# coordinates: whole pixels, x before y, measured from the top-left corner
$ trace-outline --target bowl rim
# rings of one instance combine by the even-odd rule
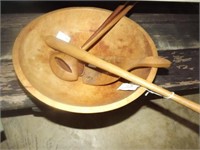
[[[12,59],[15,72],[18,78],[24,87],[29,93],[42,102],[52,107],[62,110],[77,113],[82,113],[86,114],[91,113],[98,113],[105,112],[120,108],[132,102],[142,95],[146,90],[146,88],[140,87],[135,91],[127,97],[115,102],[108,104],[97,106],[80,106],[70,105],[65,103],[59,102],[55,100],[50,98],[37,90],[37,89],[33,87],[26,77],[21,68],[19,59],[18,55],[18,51],[20,46],[20,41],[24,36],[24,34],[28,27],[36,23],[40,19],[48,15],[59,12],[60,11],[66,11],[70,9],[97,9],[102,11],[106,11],[111,13],[112,11],[106,9],[94,7],[67,7],[69,8],[64,8],[55,10],[44,14],[34,19],[30,22],[21,30],[16,39],[13,46],[12,53]],[[138,24],[134,21],[126,17],[123,18],[125,18],[132,21],[133,22],[137,25],[139,30],[144,34],[148,41],[151,47],[153,57],[154,56],[158,56],[157,50],[155,45],[153,41],[147,32]],[[153,82],[157,72],[157,68],[152,67],[146,80],[150,82]]]

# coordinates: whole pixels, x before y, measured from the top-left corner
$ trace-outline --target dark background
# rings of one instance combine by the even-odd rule
[[[1,9],[2,13],[43,13],[51,11],[57,9],[66,7],[79,6],[90,6],[104,8],[108,9],[113,10],[120,4],[125,3],[122,1],[2,1],[1,4]],[[191,14],[199,14],[199,3],[171,2],[139,2],[135,8],[134,7],[134,12],[137,13],[172,13]]]

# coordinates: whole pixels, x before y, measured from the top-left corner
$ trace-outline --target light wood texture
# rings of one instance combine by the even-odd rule
[[[34,96],[41,101],[53,107],[64,110],[82,113],[88,113],[103,112],[119,108],[131,102],[136,99],[145,92],[145,88],[139,88],[135,91],[120,91],[116,89],[125,81],[119,81],[107,86],[92,86],[84,84],[80,78],[74,82],[64,81],[57,77],[52,71],[49,64],[49,58],[51,54],[55,52],[55,50],[51,48],[45,43],[44,38],[49,35],[55,36],[59,30],[71,37],[71,43],[79,47],[83,44],[98,27],[111,13],[110,11],[96,8],[68,8],[51,12],[35,19],[30,23],[21,31],[16,40],[13,49],[13,62],[16,73],[23,86]],[[90,52],[99,56],[104,55],[108,56],[117,53],[122,50],[124,50],[122,57],[129,56],[130,60],[136,56],[144,57],[147,56],[157,56],[157,52],[154,43],[146,32],[137,24],[133,21],[125,17],[123,17],[114,28],[91,49]],[[142,68],[134,71],[135,74],[151,82],[152,82],[156,74],[157,70],[156,68]],[[140,51],[135,50],[136,46]],[[99,49],[103,49],[105,51],[99,51]],[[132,38],[137,36],[137,39]],[[66,20],[71,20],[66,22]]]
[[[174,93],[167,90],[152,83],[145,80],[126,71],[117,66],[100,59],[93,55],[81,50],[78,48],[72,45],[66,43],[52,36],[48,36],[45,41],[46,41],[48,45],[58,50],[74,57],[82,61],[89,63],[114,74],[130,81],[143,87],[153,91],[164,96],[165,97],[173,100],[199,113],[200,113],[200,105],[189,100]]]
[[[115,25],[119,20],[124,15],[133,7],[133,5],[130,7],[125,8],[125,9],[124,8],[127,4],[129,2],[127,2],[123,5],[119,5],[111,14],[99,27],[90,37],[83,45],[81,48],[87,50],[88,52],[90,46],[91,47],[95,42],[96,41],[98,40],[98,38],[95,40],[94,40],[93,40],[105,27],[110,23],[111,23],[116,16],[119,15],[120,11],[122,14],[122,11],[123,9],[126,10],[127,11],[123,11],[124,12],[115,22],[114,21],[112,25]],[[104,35],[106,31],[107,30],[105,30]],[[91,43],[92,39],[93,41],[93,43],[92,41]],[[112,27],[111,25],[110,28]],[[108,29],[109,31],[109,28]],[[103,34],[102,35],[103,37]]]
[[[52,70],[55,75],[64,80],[70,81],[74,81],[78,80],[79,73],[80,74],[82,74],[78,71],[82,68],[78,68],[81,67],[79,61],[78,61],[72,57],[62,53],[60,53],[56,52],[58,53],[53,53],[50,57],[49,63]]]
[[[101,38],[104,36],[102,35],[105,35],[116,23],[123,17],[133,8],[136,3],[135,4],[126,6],[125,8],[120,11],[122,12],[120,12],[116,15],[114,17],[111,21],[109,17],[108,16],[108,20],[109,22],[106,21],[105,25],[106,23],[106,25],[102,27],[100,25],[100,32],[97,28],[97,33],[93,33],[97,35],[93,36],[92,34],[93,38],[89,39],[91,40],[89,41],[85,44],[82,47],[83,50],[87,50]],[[116,10],[118,11],[118,7]],[[111,17],[113,17],[112,15],[111,13]],[[120,5],[119,7],[121,7]]]

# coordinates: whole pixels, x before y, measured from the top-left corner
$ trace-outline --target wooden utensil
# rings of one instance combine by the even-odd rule
[[[50,57],[50,66],[54,74],[61,79],[69,81],[76,81],[81,74],[82,74],[84,69],[84,65],[76,59],[72,58],[69,56],[64,57],[64,55],[58,53],[54,53],[53,56]],[[107,32],[126,14],[136,3],[132,4],[134,5],[128,5],[125,9],[125,7],[128,3],[127,1],[125,4],[121,5],[119,5],[103,23],[90,37],[83,45],[81,48],[86,51],[88,51],[90,47],[94,44]],[[62,68],[71,68],[71,70],[64,69]],[[56,57],[60,59],[55,59]]]
[[[91,66],[84,69],[84,72],[82,77],[83,83],[91,85],[106,85],[114,82],[118,80],[120,77],[117,76],[105,71],[95,67],[96,66]],[[170,61],[164,58],[157,56],[147,56],[149,57],[140,58],[136,58],[138,59],[128,61],[130,63],[126,63],[124,67],[123,65],[123,69],[128,71],[142,67],[151,67],[162,68],[166,68],[170,67],[171,63]],[[120,57],[116,57],[112,56],[108,58],[103,58],[103,60],[113,64],[117,64],[117,62],[122,62],[125,60],[127,61],[127,59]]]
[[[85,51],[83,51],[78,48],[61,40],[54,38],[56,37],[51,36],[47,36],[45,40],[48,45],[53,48],[64,53],[73,57],[80,60],[98,67],[109,72],[121,77],[125,79],[141,86],[148,89],[153,91],[169,99],[169,98],[199,113],[200,113],[200,105],[189,100],[165,89],[147,81],[124,70],[117,66],[107,62]]]

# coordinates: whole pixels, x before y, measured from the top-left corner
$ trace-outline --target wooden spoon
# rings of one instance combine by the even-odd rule
[[[120,77],[117,76],[105,71],[90,65],[86,69],[85,67],[83,75],[82,77],[83,83],[91,85],[104,85],[112,83],[118,80]],[[166,68],[170,67],[171,63],[170,61],[164,58],[157,56],[147,56],[149,57],[141,58],[140,58],[136,60],[129,61],[129,64],[125,64],[123,67],[124,70],[130,70],[142,67],[153,67],[162,68]],[[118,64],[115,62],[121,62],[125,60],[124,58],[118,58],[115,57],[111,58],[104,58],[104,60],[113,64]]]
[[[85,51],[82,51],[81,49],[74,46],[56,38],[52,36],[48,36],[45,40],[47,44],[49,46],[75,58],[80,60],[98,67],[111,73],[121,77],[125,79],[141,86],[148,89],[153,91],[163,96],[168,99],[171,99],[191,109],[192,110],[197,112],[200,113],[200,105],[189,100],[165,89],[156,85],[141,78],[125,70],[124,70],[117,66],[107,62]]]

